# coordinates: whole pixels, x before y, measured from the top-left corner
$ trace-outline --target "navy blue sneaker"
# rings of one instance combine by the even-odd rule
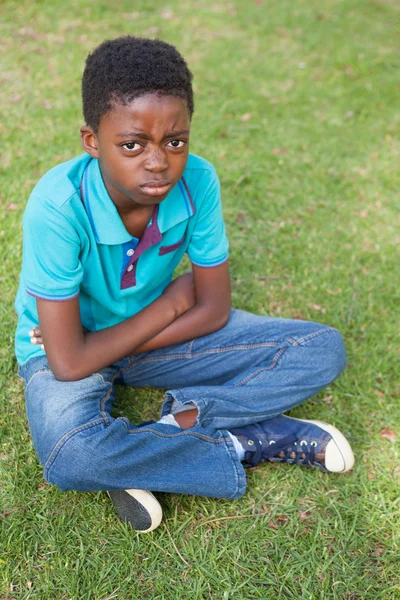
[[[319,468],[325,471],[340,473],[348,471],[354,466],[354,456],[349,443],[342,433],[333,426],[320,421],[297,419],[283,415],[256,424],[232,429],[229,431],[237,437],[245,450],[245,465],[254,466],[264,461],[271,462],[281,462]]]

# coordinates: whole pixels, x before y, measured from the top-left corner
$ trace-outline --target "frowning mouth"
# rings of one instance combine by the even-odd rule
[[[143,193],[147,195],[153,196],[157,196],[162,195],[169,191],[171,187],[171,183],[165,180],[151,180],[139,186]]]

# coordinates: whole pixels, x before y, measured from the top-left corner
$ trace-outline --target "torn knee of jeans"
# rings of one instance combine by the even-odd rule
[[[191,402],[186,404],[183,404],[174,399],[172,403],[170,413],[174,415],[175,414],[196,408],[197,408],[198,411],[198,408],[195,403]]]

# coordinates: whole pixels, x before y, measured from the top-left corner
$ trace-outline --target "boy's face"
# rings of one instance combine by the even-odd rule
[[[164,200],[169,192],[182,176],[187,162],[189,147],[190,117],[186,102],[179,97],[150,94],[136,99],[127,105],[116,104],[110,112],[102,116],[97,133],[87,126],[81,128],[81,138],[84,149],[92,156],[99,159],[103,179],[109,193],[117,208],[124,212],[155,205]]]

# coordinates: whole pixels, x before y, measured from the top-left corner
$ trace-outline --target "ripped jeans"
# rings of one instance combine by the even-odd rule
[[[19,368],[19,375],[24,379],[27,415],[34,445],[43,467],[45,479],[63,490],[95,491],[136,488],[149,490],[234,499],[244,495],[246,483],[245,471],[235,451],[227,430],[269,419],[287,411],[323,389],[341,373],[345,365],[345,351],[341,334],[329,326],[303,321],[258,316],[239,310],[232,310],[228,323],[216,332],[187,342],[125,358],[82,380],[67,382],[58,381],[54,376],[45,356],[33,358]],[[124,417],[114,418],[110,415],[115,396],[115,383],[138,388],[146,386],[167,389],[162,410],[163,415],[170,413],[172,404],[194,404],[199,411],[195,427],[184,430],[171,425],[156,423],[137,426]]]

